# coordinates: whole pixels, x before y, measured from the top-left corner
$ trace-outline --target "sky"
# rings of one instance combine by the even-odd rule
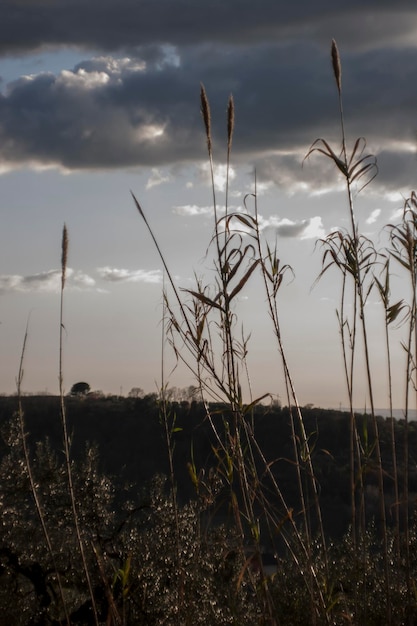
[[[161,362],[163,354],[165,383],[182,388],[196,383],[187,369],[176,365],[175,355],[163,339],[162,264],[130,194],[134,192],[153,229],[178,288],[193,289],[196,275],[209,285],[215,278],[208,248],[213,230],[213,207],[205,136],[200,107],[200,85],[204,84],[211,106],[216,192],[219,212],[225,204],[226,112],[230,93],[235,103],[235,126],[230,174],[229,211],[251,211],[256,173],[259,220],[264,240],[277,244],[281,264],[291,266],[279,294],[281,328],[288,362],[300,403],[332,408],[347,405],[336,311],[340,301],[341,279],[331,270],[317,283],[324,251],[319,241],[334,230],[350,227],[346,193],[340,176],[327,158],[316,154],[304,160],[314,140],[324,138],[339,152],[340,130],[337,92],[331,65],[331,40],[335,38],[341,55],[344,111],[349,146],[359,137],[366,137],[367,150],[377,157],[378,176],[353,198],[361,232],[384,247],[384,225],[399,219],[404,201],[415,187],[417,115],[417,7],[414,0],[332,1],[230,0],[2,0],[0,10],[0,393],[14,393],[26,324],[28,332],[22,389],[26,392],[58,392],[61,233],[65,222],[69,236],[68,278],[65,291],[63,352],[64,384],[68,391],[75,382],[87,381],[93,390],[126,395],[135,386],[154,393],[162,383]],[[270,393],[286,402],[280,361],[259,276],[255,276],[236,302],[237,333],[251,334],[248,346],[248,366],[253,396]],[[367,305],[376,407],[388,405],[382,314],[377,294],[372,294]],[[400,346],[403,330],[393,330],[394,406],[403,407],[404,351]],[[369,403],[359,359],[354,403],[362,408]],[[409,294],[398,269],[392,291],[403,299]]]

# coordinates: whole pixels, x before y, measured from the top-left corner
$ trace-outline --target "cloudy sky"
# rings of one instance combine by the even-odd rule
[[[66,388],[83,379],[94,389],[125,394],[136,385],[152,393],[161,382],[162,265],[129,194],[133,191],[143,207],[179,287],[192,288],[194,274],[209,282],[214,278],[210,258],[206,253],[213,227],[213,207],[199,99],[200,84],[204,83],[211,105],[218,206],[224,205],[226,110],[232,92],[236,108],[229,210],[244,210],[244,195],[253,193],[256,170],[260,224],[265,238],[277,243],[282,264],[291,264],[295,278],[284,283],[280,296],[282,333],[300,401],[325,407],[347,405],[336,316],[340,292],[340,277],[330,273],[312,289],[321,267],[321,249],[315,242],[334,229],[348,227],[346,196],[340,178],[324,157],[304,158],[314,140],[321,136],[340,148],[338,101],[330,61],[331,39],[336,38],[342,58],[346,129],[351,145],[358,136],[366,136],[368,150],[378,157],[378,177],[354,199],[361,231],[381,244],[383,225],[394,220],[416,181],[417,85],[417,8],[414,0],[286,2],[282,0],[212,0],[4,0],[0,5],[0,347],[0,392],[13,393],[25,328],[29,318],[29,336],[25,364],[24,390],[58,392],[59,278],[61,232],[65,221],[69,232],[69,271],[65,302],[64,371]],[[236,310],[250,335],[248,364],[254,393],[283,394],[282,378],[260,283],[257,277],[240,298]],[[387,406],[382,334],[378,331],[371,344],[378,407]],[[195,383],[187,372],[178,367],[170,376],[170,384],[183,387]],[[383,315],[375,296],[368,305],[371,326],[377,328]],[[364,406],[368,399],[358,377],[356,405]],[[165,354],[167,375],[176,362],[168,347]],[[403,369],[403,352],[394,355],[395,369]],[[394,404],[403,405],[399,381]]]

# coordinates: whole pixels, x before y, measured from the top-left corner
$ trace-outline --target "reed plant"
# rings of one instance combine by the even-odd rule
[[[17,411],[20,439],[24,456],[25,470],[29,480],[31,492],[45,541],[52,564],[58,587],[59,595],[67,626],[70,626],[68,611],[63,588],[63,584],[55,556],[55,551],[52,542],[44,509],[36,482],[32,467],[31,456],[27,441],[27,436],[23,406],[22,401],[22,387],[24,372],[24,361],[28,339],[29,319],[28,320],[24,336],[18,373],[16,381],[18,406]]]
[[[230,211],[228,204],[230,159],[234,124],[234,102],[229,100],[227,116],[227,132],[225,214],[219,215],[214,178],[214,163],[210,108],[206,91],[201,87],[201,106],[211,174],[214,224],[212,240],[215,278],[212,285],[197,281],[195,288],[180,291],[169,274],[167,264],[154,234],[136,197],[134,201],[155,243],[168,276],[176,306],[166,296],[170,341],[177,358],[185,363],[195,378],[206,401],[207,415],[218,443],[219,472],[229,486],[230,504],[243,545],[249,541],[259,556],[262,543],[260,517],[267,523],[263,525],[280,537],[300,571],[311,602],[311,621],[332,620],[335,607],[330,589],[329,557],[323,525],[318,483],[310,443],[285,352],[279,313],[279,295],[284,276],[291,268],[280,260],[277,246],[273,250],[262,239],[259,226],[256,181],[253,196],[254,211],[248,211],[248,196],[243,211]],[[392,386],[390,329],[406,307],[404,300],[390,304],[390,268],[386,254],[394,257],[410,274],[413,301],[409,304],[406,377],[403,487],[402,501],[406,511],[401,519],[395,429],[391,418],[391,442],[394,494],[396,563],[401,562],[400,533],[404,527],[406,573],[410,571],[408,527],[409,523],[408,487],[408,412],[410,387],[414,382],[417,343],[414,324],[416,311],[415,224],[415,195],[408,201],[402,226],[391,226],[391,251],[378,252],[372,241],[360,232],[354,208],[354,196],[370,184],[377,173],[377,159],[366,151],[366,140],[358,138],[349,152],[342,98],[342,68],[337,43],[332,40],[331,59],[337,91],[341,134],[341,150],[336,150],[323,138],[317,139],[310,148],[306,158],[318,153],[331,160],[345,181],[350,228],[330,233],[323,241],[323,257],[319,280],[333,267],[341,273],[341,297],[337,313],[350,415],[350,484],[352,552],[365,579],[367,575],[368,529],[372,519],[367,518],[367,474],[371,471],[377,475],[379,510],[376,526],[381,535],[385,618],[387,624],[392,622],[392,554],[386,508],[385,484],[386,476],[382,457],[378,418],[375,409],[371,348],[369,340],[367,305],[372,290],[378,290],[385,312],[385,340],[387,359],[388,398],[392,411]],[[300,508],[296,521],[257,441],[250,412],[263,398],[251,398],[245,405],[242,391],[247,370],[248,337],[240,342],[236,339],[237,313],[236,299],[249,282],[260,272],[273,331],[281,359],[283,380],[290,413],[294,463],[298,485]],[[364,367],[372,438],[369,433],[366,416],[358,425],[355,407],[357,370]],[[208,399],[220,400],[226,408],[223,440],[217,429]],[[261,476],[268,476],[282,507],[278,513],[270,507],[271,493],[264,492]],[[313,554],[317,531],[324,568],[316,570]],[[272,597],[268,592],[265,597],[271,621],[275,620]],[[365,598],[355,595],[355,611],[358,615]],[[411,578],[407,573],[408,596],[411,602]],[[313,509],[315,524],[313,529],[311,517]],[[264,581],[263,590],[268,590],[268,582]],[[381,266],[386,275],[381,281]],[[365,583],[360,593],[367,593]]]
[[[85,546],[85,540],[82,534],[81,530],[74,486],[70,449],[70,438],[67,423],[64,387],[63,364],[63,347],[64,319],[64,292],[66,280],[69,241],[67,228],[65,224],[62,232],[61,255],[61,278],[60,301],[59,338],[59,385],[60,407],[60,414],[62,426],[64,451],[65,456],[68,485],[75,530],[77,538],[81,559],[82,565],[85,575],[91,600],[94,623],[98,626],[99,623],[94,593],[89,568],[87,562]]]
[[[324,247],[323,266],[320,277],[331,267],[335,266],[342,272],[342,298],[338,316],[351,416],[351,495],[352,517],[352,544],[357,545],[359,537],[363,538],[366,525],[364,508],[363,471],[370,454],[375,459],[380,497],[380,514],[379,525],[383,539],[384,573],[386,596],[386,612],[387,624],[391,621],[390,576],[387,530],[384,491],[384,478],[377,418],[375,411],[373,378],[368,334],[366,305],[371,291],[374,286],[374,269],[378,261],[378,255],[372,242],[359,232],[359,225],[354,211],[353,188],[355,184],[360,184],[359,192],[372,182],[377,173],[376,157],[366,152],[366,141],[362,138],[357,138],[351,151],[348,153],[342,92],[342,70],[340,57],[336,41],[332,40],[331,50],[332,65],[337,88],[339,109],[341,136],[341,152],[336,152],[323,137],[316,140],[310,148],[307,157],[318,152],[331,160],[345,180],[350,227],[347,231],[339,230],[330,234],[322,243]],[[357,346],[358,333],[362,334],[363,356],[367,385],[367,394],[374,433],[374,442],[371,450],[364,449],[359,443],[353,403],[354,395],[354,377],[356,372]],[[345,312],[347,280],[351,281],[353,292],[350,302],[354,305],[350,320]],[[359,483],[360,512],[361,524],[358,524],[356,513],[356,483]]]
[[[414,191],[409,198],[405,201],[401,223],[397,225],[388,225],[391,246],[389,250],[390,255],[406,273],[410,287],[410,300],[408,304],[407,319],[407,340],[402,344],[406,356],[404,388],[404,438],[403,445],[404,453],[402,495],[398,502],[401,503],[402,517],[404,532],[404,546],[406,569],[408,599],[410,603],[413,596],[413,587],[411,577],[410,548],[410,515],[414,516],[413,506],[410,510],[409,487],[409,415],[412,392],[417,399],[417,333],[416,326],[417,304],[417,197]],[[395,316],[404,308],[405,304],[401,300],[392,311]]]
[[[234,102],[230,97],[227,112],[227,139],[225,209],[224,215],[219,215],[216,194],[210,108],[206,90],[201,87],[201,110],[205,129],[212,186],[214,224],[212,241],[215,277],[213,284],[204,285],[198,280],[195,289],[179,290],[173,280],[166,261],[151,227],[137,198],[133,195],[134,202],[157,248],[172,291],[176,308],[166,293],[164,299],[169,319],[169,338],[175,354],[189,369],[195,377],[207,410],[207,416],[218,444],[219,471],[229,490],[229,504],[241,541],[242,555],[250,546],[258,561],[262,562],[262,541],[275,542],[276,531],[297,564],[296,552],[300,549],[307,559],[304,582],[309,592],[312,616],[328,615],[323,590],[329,583],[316,575],[312,547],[317,530],[313,530],[308,499],[312,496],[316,522],[327,569],[327,553],[316,480],[308,436],[285,353],[278,312],[278,292],[289,266],[281,264],[277,250],[272,250],[261,241],[256,199],[254,213],[230,211],[228,205],[230,160],[234,123]],[[236,329],[238,317],[236,304],[238,297],[256,273],[260,272],[266,294],[272,326],[281,360],[288,403],[291,408],[292,437],[294,456],[290,461],[296,468],[300,502],[300,516],[294,516],[256,439],[250,412],[267,396],[244,402],[243,393],[247,371],[247,337],[237,338]],[[270,623],[275,623],[273,603],[265,575],[259,587]],[[222,401],[224,439],[217,430],[209,399]],[[271,494],[266,494],[261,476],[268,476],[270,487],[282,505],[278,511],[271,504]],[[260,518],[263,527],[269,529],[268,539],[262,537]]]

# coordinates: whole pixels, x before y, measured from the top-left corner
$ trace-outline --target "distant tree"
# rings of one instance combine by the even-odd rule
[[[94,399],[101,399],[105,398],[105,395],[103,391],[101,390],[94,390],[89,392],[89,396]]]
[[[282,404],[280,399],[279,396],[273,396],[275,397],[271,397],[271,408],[276,409],[280,409],[282,408]]]
[[[200,387],[193,385],[191,385],[185,389],[185,399],[190,401],[198,399],[200,394]]]
[[[164,399],[169,402],[171,402],[178,401],[179,389],[175,386],[171,386],[173,387],[166,387],[164,390]]]
[[[84,382],[78,382],[73,385],[70,392],[70,395],[75,396],[86,396],[90,391],[90,386],[88,383]]]
[[[128,394],[128,397],[133,398],[142,398],[144,395],[144,391],[142,388],[138,387],[133,387]]]

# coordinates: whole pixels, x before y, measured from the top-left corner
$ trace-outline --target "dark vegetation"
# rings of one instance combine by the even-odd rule
[[[96,574],[93,581],[99,620],[104,623],[114,608],[115,615],[123,613],[126,624],[255,624],[263,612],[251,589],[248,558],[254,555],[249,541],[244,559],[240,554],[227,480],[223,480],[218,445],[202,402],[173,402],[167,405],[173,432],[172,445],[177,489],[181,550],[184,561],[179,571],[175,563],[176,523],[170,496],[168,453],[159,403],[153,394],[140,398],[93,398],[88,396],[67,398],[67,413],[77,497],[83,533],[90,544],[87,563]],[[44,545],[26,471],[16,414],[17,397],[0,397],[1,466],[0,502],[2,513],[0,545],[0,602],[3,624],[59,624],[65,619],[57,597],[55,570]],[[64,592],[72,624],[93,624],[91,602],[85,589],[71,517],[59,418],[59,397],[22,397],[35,480],[41,494],[56,554],[56,565],[65,581]],[[334,542],[334,584],[340,586],[335,595],[354,581],[354,561],[347,538],[351,518],[349,478],[349,413],[307,407],[303,411],[305,427],[310,436],[326,536]],[[255,434],[296,522],[302,524],[301,506],[291,448],[291,422],[288,408],[256,406],[252,413]],[[271,589],[276,615],[282,615],[283,623],[303,624],[309,600],[296,568],[288,568],[288,557],[284,543],[262,545],[263,563],[272,571]],[[371,460],[363,477],[370,532],[366,549],[376,577],[368,581],[370,593],[383,593],[378,582],[381,565],[372,553],[378,544],[379,513],[376,468]],[[389,419],[378,418],[384,469],[388,526],[395,527],[390,505],[394,500]],[[212,406],[220,436],[224,438],[228,406]],[[411,499],[417,497],[417,459],[412,458],[410,481]],[[362,445],[373,446],[372,434],[365,443],[369,416],[357,416],[362,431]],[[404,422],[395,422],[399,465],[401,461]],[[409,447],[417,451],[417,423],[409,424]],[[187,574],[181,586],[182,608],[176,612],[177,576],[183,576]],[[271,505],[280,510],[280,503],[270,489]],[[310,508],[310,519],[317,535],[314,506]],[[260,505],[257,511],[261,526],[267,523]],[[379,614],[368,623],[383,623]],[[267,493],[269,481],[260,475]],[[200,478],[198,484],[193,476],[193,468]],[[287,570],[282,569],[280,559],[287,563]],[[279,512],[285,521],[285,509]]]
[[[169,472],[167,443],[160,414],[160,404],[153,393],[141,398],[112,397],[96,399],[90,396],[67,398],[68,427],[71,434],[71,455],[75,462],[82,465],[91,448],[94,452],[96,470],[111,479],[116,494],[131,486],[132,494],[136,494],[157,474],[168,476]],[[339,539],[347,532],[350,522],[349,475],[349,413],[340,411],[303,407],[303,416],[306,430],[309,434],[327,535]],[[180,502],[184,504],[197,497],[196,490],[188,464],[192,457],[197,471],[209,475],[218,465],[218,442],[206,417],[206,410],[202,402],[169,402],[168,407],[174,433],[172,437],[174,469],[177,480],[177,492]],[[260,405],[252,410],[255,434],[268,463],[272,464],[273,471],[295,516],[300,508],[299,494],[292,457],[291,423],[288,407]],[[59,398],[51,396],[27,396],[22,399],[30,449],[34,455],[41,441],[58,462],[62,462],[62,433],[57,415],[59,411]],[[384,487],[389,518],[389,500],[393,498],[391,443],[391,419],[379,417],[378,422],[385,476]],[[11,426],[17,405],[16,397],[0,397],[0,418],[2,436],[0,447],[3,455],[8,453],[7,433]],[[371,459],[365,473],[364,484],[370,495],[375,490],[374,502],[367,502],[369,517],[378,521],[376,468]],[[369,431],[370,415],[357,415],[358,425],[363,447],[374,448],[373,436]],[[404,420],[395,421],[396,440],[399,468],[403,461]],[[227,406],[212,405],[217,429],[223,439]],[[410,489],[412,499],[417,496],[417,455],[411,457]],[[410,450],[417,450],[417,422],[410,422],[408,435]]]

